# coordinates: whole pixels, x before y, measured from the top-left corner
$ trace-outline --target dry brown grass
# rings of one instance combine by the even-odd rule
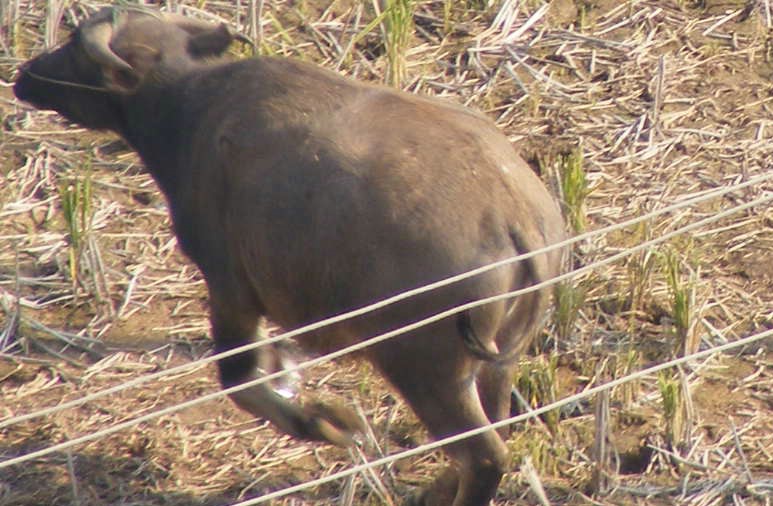
[[[448,97],[487,112],[558,192],[561,157],[579,149],[591,191],[585,203],[588,229],[598,229],[694,195],[771,172],[773,153],[773,71],[768,0],[557,0],[531,2],[417,1],[403,84],[407,90]],[[195,270],[176,250],[162,199],[132,153],[112,136],[86,132],[14,101],[9,87],[15,67],[56,37],[56,2],[10,0],[0,3],[0,308],[0,420],[68,401],[139,376],[188,362],[209,353],[203,284]],[[773,359],[770,340],[694,363],[672,374],[632,382],[556,421],[548,418],[516,426],[511,441],[514,472],[505,478],[496,504],[541,504],[533,491],[540,482],[551,504],[771,504],[773,497]],[[703,349],[773,327],[773,213],[764,204],[575,279],[584,300],[557,342],[551,325],[531,359],[531,378],[546,378],[559,397],[665,360],[689,348]],[[0,505],[225,505],[340,470],[364,458],[332,448],[290,440],[240,412],[221,398],[67,450],[0,470]],[[387,64],[380,29],[361,33],[374,16],[373,2],[266,0],[260,29],[249,26],[249,10],[230,1],[180,2],[201,15],[221,18],[262,36],[261,52],[310,59],[363,80],[383,81]],[[39,419],[0,428],[0,458],[5,459],[77,437],[218,389],[212,366],[205,366]],[[363,451],[368,460],[422,443],[426,437],[407,409],[365,367],[344,361],[310,370],[304,380],[308,389],[340,397],[361,408],[374,431]],[[429,454],[274,501],[278,504],[396,504],[444,463],[438,454]],[[578,244],[572,266],[583,266],[722,210],[770,193],[770,182]],[[75,284],[71,278],[59,187],[84,175],[87,165],[92,170],[93,214]],[[687,329],[680,334],[674,327],[673,293],[663,259],[667,249],[677,256],[680,284],[691,300]],[[70,25],[97,2],[66,2],[62,26]],[[663,406],[663,391],[677,392],[676,410]]]

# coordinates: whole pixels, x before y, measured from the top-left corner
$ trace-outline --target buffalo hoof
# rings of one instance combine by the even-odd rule
[[[417,491],[410,496],[403,502],[403,506],[449,506],[453,504],[455,498],[458,485],[458,474],[456,470],[452,468],[446,468],[438,478],[427,487]]]
[[[352,445],[356,434],[365,432],[365,425],[361,418],[352,410],[339,404],[332,404],[314,403],[305,407],[306,413],[309,417],[309,432],[312,439],[323,440],[338,446],[347,447]]]

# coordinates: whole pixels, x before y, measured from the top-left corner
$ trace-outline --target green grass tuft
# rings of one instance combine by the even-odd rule
[[[571,153],[559,155],[558,163],[561,187],[567,220],[572,230],[576,233],[581,233],[585,231],[587,226],[587,221],[585,213],[585,202],[590,192],[583,164],[583,154],[581,148],[575,148]]]
[[[685,276],[682,271],[682,258],[672,246],[660,254],[660,259],[665,275],[669,294],[674,333],[677,341],[678,353],[687,354],[697,351],[699,342],[695,339],[694,326],[695,318],[693,314],[695,303],[695,274]]]
[[[558,355],[552,354],[548,360],[541,356],[536,359],[520,364],[514,383],[515,387],[523,398],[528,404],[531,409],[554,402],[558,399],[558,380],[557,375]],[[544,422],[551,433],[555,434],[558,430],[559,410],[551,410],[542,415]]]
[[[92,176],[91,163],[86,162],[85,177],[78,177],[59,186],[59,195],[67,231],[69,275],[75,288],[78,284],[80,279],[80,263],[87,240],[88,235],[91,231],[93,220],[93,209]]]
[[[384,12],[384,39],[388,64],[386,78],[388,85],[400,88],[405,78],[406,66],[405,54],[407,50],[414,27],[413,16],[415,5],[415,0],[387,0],[387,7]]]

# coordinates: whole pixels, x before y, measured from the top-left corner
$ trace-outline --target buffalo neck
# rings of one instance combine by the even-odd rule
[[[179,179],[177,174],[179,151],[182,133],[179,119],[181,110],[180,91],[186,77],[182,75],[177,79],[144,85],[131,95],[124,98],[124,115],[125,121],[118,133],[125,139],[140,156],[149,171],[164,192],[168,196],[173,192]]]

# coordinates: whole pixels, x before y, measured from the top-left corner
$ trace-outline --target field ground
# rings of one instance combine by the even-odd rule
[[[404,52],[388,58],[396,22],[365,27],[376,17],[373,2],[266,0],[260,52],[308,59],[364,80],[396,82],[410,91],[446,97],[483,111],[499,125],[563,202],[576,230],[596,230],[716,189],[770,174],[773,153],[773,23],[768,0],[632,0],[416,1]],[[61,24],[56,22],[57,1],[11,0],[0,8],[0,421],[54,405],[210,354],[204,285],[192,265],[177,251],[161,196],[128,147],[111,135],[85,131],[14,101],[10,88],[16,66],[54,40],[99,3],[88,0],[64,2]],[[773,345],[770,338],[630,382],[572,408],[512,427],[513,470],[504,480],[495,504],[541,504],[532,482],[540,481],[550,504],[769,505],[773,502]],[[358,453],[290,440],[220,398],[0,471],[0,506],[78,505],[228,505],[426,442],[426,435],[406,408],[364,365],[344,360],[305,371],[304,387],[355,405],[370,423],[373,432]],[[764,202],[580,275],[561,288],[562,298],[517,379],[518,390],[537,406],[694,350],[703,350],[773,328],[773,210]],[[206,365],[47,416],[0,428],[1,459],[48,447],[219,389],[212,364]],[[275,500],[272,504],[398,504],[445,463],[440,453],[428,453]],[[571,267],[583,267],[771,192],[770,180],[577,243]],[[231,1],[174,1],[199,14],[241,26],[250,16]],[[62,200],[74,194],[86,220],[64,214]],[[561,182],[574,168],[575,184]]]

